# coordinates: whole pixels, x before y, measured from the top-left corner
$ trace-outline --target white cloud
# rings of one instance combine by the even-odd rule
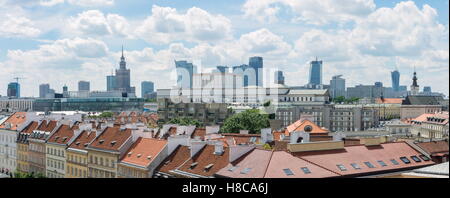
[[[89,10],[78,14],[76,17],[72,17],[68,20],[68,24],[69,28],[65,30],[66,34],[84,35],[93,36],[101,36],[114,35],[124,37],[131,37],[129,30],[129,25],[126,19],[120,15],[114,14],[105,14],[98,10]]]
[[[8,14],[5,16],[1,16],[1,13],[0,15],[3,21],[0,21],[0,37],[37,37],[41,32],[34,24],[31,20],[23,16],[16,16]]]
[[[151,43],[165,44],[174,41],[179,41],[181,40],[193,42],[212,42],[231,39],[231,21],[227,18],[221,15],[213,15],[199,8],[193,7],[187,10],[186,14],[178,13],[175,8],[165,7],[161,7],[154,5],[152,8],[152,15],[145,20],[137,30],[138,35],[145,40]]]
[[[333,22],[343,23],[346,22],[356,20],[369,14],[376,8],[375,3],[371,0],[342,0],[337,3],[335,0],[300,0],[247,0],[242,8],[245,17],[254,18],[260,21],[274,22],[278,20],[278,15],[283,8],[287,8],[294,13],[294,21],[300,21],[312,24],[321,25]]]
[[[58,4],[64,3],[64,0],[40,0],[39,3],[40,5],[45,6],[46,6],[50,7]]]
[[[438,48],[448,46],[448,31],[444,25],[437,23],[437,14],[436,10],[425,4],[421,10],[411,1],[398,3],[394,8],[381,8],[369,15],[367,19],[359,21],[352,33],[352,39],[363,53],[379,56],[419,56],[425,50],[431,48]]]
[[[87,7],[105,6],[110,6],[114,5],[114,0],[68,0],[68,3],[75,5]]]
[[[291,49],[290,45],[283,41],[283,38],[275,34],[264,28],[247,34],[242,35],[239,40],[241,46],[249,52],[262,55],[267,54],[265,55],[276,54],[280,55],[283,54],[288,54]]]

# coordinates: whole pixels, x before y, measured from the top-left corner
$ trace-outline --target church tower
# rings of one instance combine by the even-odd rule
[[[418,95],[419,93],[419,86],[417,82],[417,80],[418,80],[416,71],[414,71],[413,82],[413,83],[410,88],[411,90],[410,95]]]

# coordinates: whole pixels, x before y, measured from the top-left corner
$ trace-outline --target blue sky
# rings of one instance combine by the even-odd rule
[[[134,0],[130,1],[120,0],[0,0],[0,34],[0,88],[0,95],[6,95],[7,84],[16,76],[22,77],[22,96],[37,96],[39,83],[48,83],[57,91],[61,91],[64,84],[68,85],[70,90],[75,90],[78,80],[90,80],[92,89],[104,91],[106,84],[105,76],[118,66],[120,46],[125,44],[125,53],[132,72],[132,84],[140,91],[140,81],[149,80],[154,81],[157,88],[167,88],[173,85],[173,59],[185,59],[199,63],[206,69],[219,65],[236,65],[246,63],[251,56],[264,56],[265,67],[284,70],[288,85],[302,85],[307,83],[309,61],[316,56],[324,61],[323,82],[327,84],[333,75],[343,74],[348,86],[360,84],[372,84],[379,80],[386,86],[391,86],[390,72],[397,67],[401,74],[401,84],[410,86],[414,66],[419,74],[419,86],[432,86],[432,90],[449,94],[448,23],[448,0],[387,1],[383,0],[325,0],[321,1],[305,0],[230,0],[224,1],[202,0]]]

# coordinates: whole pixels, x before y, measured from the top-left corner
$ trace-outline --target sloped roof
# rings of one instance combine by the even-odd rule
[[[26,121],[26,112],[16,112],[10,116],[0,125],[0,129],[4,129],[9,128],[9,130],[17,130],[17,127]],[[10,126],[10,128],[6,126],[9,124]]]
[[[73,137],[74,133],[74,130],[78,128],[78,126],[75,126],[71,127],[68,125],[62,125],[49,137],[48,142],[62,144],[67,144],[69,140]]]
[[[94,131],[82,131],[76,138],[69,146],[69,148],[79,149],[84,150],[87,146],[87,144],[91,142],[96,136],[96,132]]]
[[[179,170],[190,173],[209,177],[214,175],[218,171],[228,165],[229,161],[229,148],[224,146],[224,152],[222,155],[218,155],[214,154],[215,149],[215,145],[207,145],[201,150],[193,157],[181,166]],[[204,168],[209,165],[213,163],[213,166],[207,170]],[[195,167],[191,168],[191,164],[196,163],[198,164]]]
[[[164,149],[167,144],[167,140],[162,140],[150,138],[145,138],[139,137],[136,141],[129,149],[121,160],[121,162],[124,162],[130,164],[137,165],[142,167],[146,167],[152,163],[156,156]]]
[[[234,162],[228,164],[228,165],[217,172],[216,175],[234,178],[263,178],[266,172],[267,167],[270,161],[272,155],[272,151],[258,149],[254,149],[254,150],[243,156]]]
[[[313,122],[307,119],[300,119],[295,122],[287,127],[285,133],[285,135],[289,136],[290,133],[297,131],[305,131],[305,127],[309,126],[313,128],[312,129],[310,132],[312,134],[325,134],[329,133],[329,131],[317,125]]]
[[[418,96],[407,96],[405,100],[404,100],[402,104],[405,105],[440,105],[440,101],[444,100],[443,99],[443,97],[439,96],[422,96],[416,95]]]
[[[449,151],[449,145],[447,141],[432,141],[428,142],[425,142],[415,143],[426,152],[431,155],[437,153],[448,153]]]
[[[101,149],[114,151],[118,151],[119,148],[125,143],[127,139],[131,137],[131,129],[124,129],[122,130],[118,127],[107,127],[104,132],[99,135],[88,147],[88,148]]]

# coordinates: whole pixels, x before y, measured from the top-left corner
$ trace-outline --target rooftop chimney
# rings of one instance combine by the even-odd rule
[[[290,135],[290,144],[294,144],[305,143],[310,142],[310,134],[306,132],[302,131],[303,132],[295,131],[297,132],[292,132]]]
[[[214,154],[217,155],[222,155],[224,153],[224,149],[223,142],[219,141],[215,144],[215,150]]]
[[[249,134],[249,130],[240,130],[240,134],[247,135],[245,134]]]

